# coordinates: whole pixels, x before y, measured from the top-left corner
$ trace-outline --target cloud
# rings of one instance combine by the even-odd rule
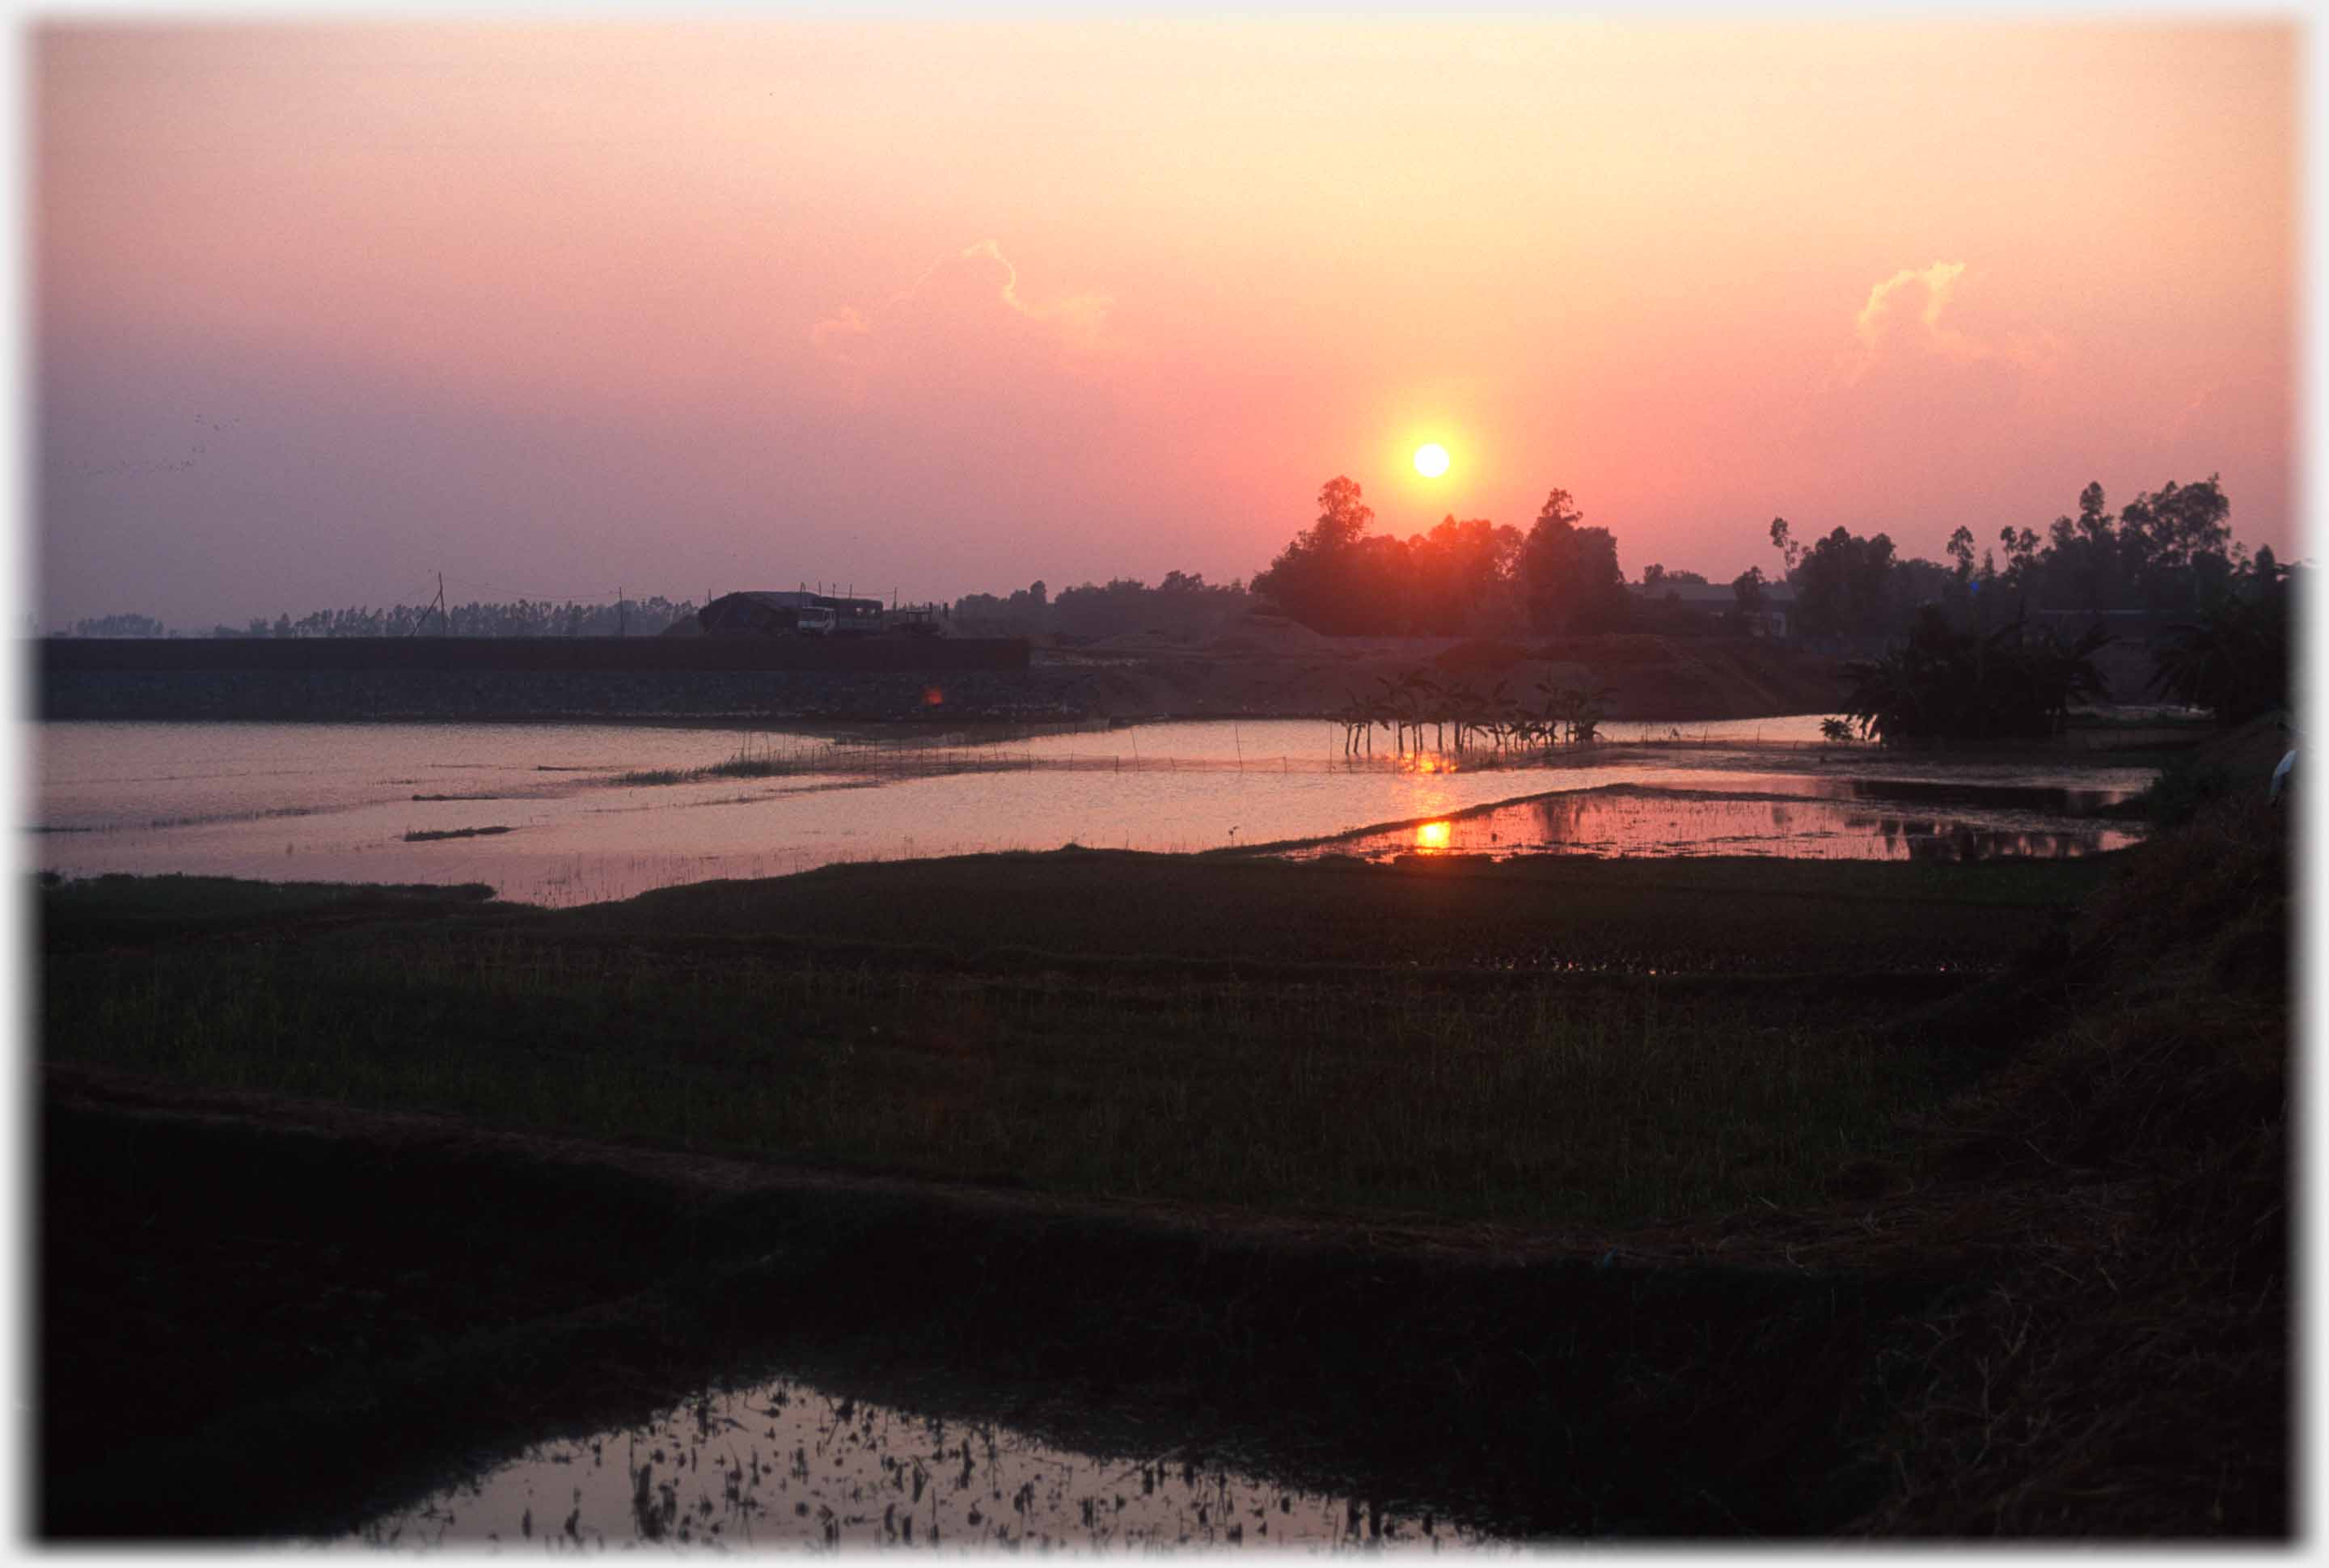
[[[1050,305],[1039,305],[1023,298],[1019,293],[1017,270],[990,238],[965,250],[956,260],[966,262],[990,261],[1002,271],[1001,299],[1010,309],[1030,321],[1046,324],[1058,333],[1065,347],[1088,352],[1098,348],[1114,302],[1112,297],[1103,292],[1088,292],[1068,296]]]
[[[1857,334],[1864,346],[1873,351],[1901,315],[1906,299],[1896,305],[1895,300],[1921,284],[1924,304],[1919,315],[1924,330],[1946,342],[1963,336],[1942,328],[1939,319],[1955,288],[1967,268],[1965,262],[1937,262],[1921,271],[1904,269],[1872,288],[1868,299],[1854,322]]]
[[[851,372],[859,392],[878,380],[956,383],[984,374],[1000,379],[1058,373],[1086,374],[1121,345],[1109,328],[1114,298],[1103,291],[1084,291],[1042,301],[1023,294],[1018,269],[991,238],[934,262],[908,288],[870,311],[846,303],[809,327],[808,340],[823,358]]]
[[[1845,384],[1856,383],[1881,361],[1919,359],[1963,365],[1994,362],[2032,371],[2049,370],[2060,353],[2061,341],[2050,332],[2010,330],[1985,336],[1965,330],[1951,312],[1969,266],[1964,261],[1937,261],[1923,269],[1904,269],[1874,285],[1854,319],[1855,347],[1840,356],[1838,370]]]
[[[844,306],[834,316],[820,320],[812,326],[808,335],[813,345],[837,353],[845,352],[849,344],[870,334],[872,325],[853,307]]]

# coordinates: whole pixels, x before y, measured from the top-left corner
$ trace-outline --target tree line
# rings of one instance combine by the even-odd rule
[[[2084,487],[2075,514],[2059,516],[2045,533],[2007,525],[1985,550],[1969,525],[1953,532],[1943,562],[1900,556],[1888,533],[1860,535],[1843,526],[1804,543],[1783,516],[1772,519],[1768,536],[1781,558],[1775,575],[1752,566],[1730,582],[1735,610],[1748,614],[1768,607],[1778,584],[1788,590],[1791,632],[1815,639],[1871,642],[1908,635],[1921,607],[1937,606],[1974,625],[1996,625],[2034,611],[2196,613],[2227,592],[2249,592],[2278,569],[2268,546],[2251,556],[2230,534],[2229,500],[2215,475],[2195,485],[2172,481],[2111,511],[2099,483]],[[1643,569],[1641,599],[1627,590],[1612,533],[1589,524],[1568,490],[1553,489],[1529,530],[1449,515],[1429,531],[1405,537],[1369,532],[1375,517],[1357,483],[1339,475],[1319,491],[1317,516],[1251,581],[1255,594],[1288,617],[1328,635],[1438,635],[1612,631],[1633,626],[1678,631],[1692,624],[1667,611],[1658,590],[1708,582],[1702,574],[1654,562]]]
[[[2032,612],[2098,615],[2115,611],[2145,611],[2155,616],[2196,614],[2228,593],[2252,594],[2280,570],[2268,545],[2253,555],[2230,535],[2230,503],[2217,475],[2194,485],[2171,481],[2155,492],[2142,492],[2114,514],[2098,482],[2080,491],[2076,515],[2059,515],[2043,536],[2032,527],[2003,527],[1996,545],[1980,549],[1972,527],[1959,524],[1947,545],[1947,563],[1897,557],[1892,541],[1883,532],[1863,538],[1841,526],[1807,545],[1796,541],[1785,517],[1773,518],[1768,534],[1795,594],[1794,622],[1799,631],[1813,637],[1861,638],[1905,635],[1921,606],[1963,607],[1975,623],[1994,625]],[[1762,584],[1759,568],[1740,579],[1742,600]]]
[[[1632,609],[1611,533],[1586,524],[1569,491],[1552,489],[1527,533],[1485,519],[1459,520],[1450,515],[1429,532],[1404,538],[1368,533],[1375,515],[1356,482],[1339,475],[1320,489],[1315,524],[1301,532],[1253,581],[1254,591],[1293,619],[1329,635],[1459,634],[1466,631],[1527,628],[1544,633],[1611,631],[1629,624]]]
[[[1226,584],[1207,583],[1202,574],[1173,571],[1154,587],[1138,578],[1117,578],[1104,584],[1086,582],[1051,596],[1042,579],[1004,596],[982,593],[964,596],[954,602],[951,618],[964,635],[1051,636],[1086,641],[1139,630],[1194,638],[1208,636],[1234,616],[1253,608],[1255,599],[1240,579]]]
[[[254,616],[240,628],[219,623],[202,637],[242,638],[394,638],[414,636],[485,637],[488,638],[655,636],[698,609],[691,600],[674,602],[660,595],[608,603],[531,601],[473,601],[439,610],[435,604],[317,609],[295,620],[287,611],[271,621]],[[180,635],[153,618],[136,613],[77,619],[68,635],[80,638],[162,638]]]

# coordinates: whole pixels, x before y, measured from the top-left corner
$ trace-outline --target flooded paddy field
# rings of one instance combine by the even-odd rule
[[[1513,856],[1546,853],[1619,856],[1753,855],[1800,859],[1966,861],[2001,858],[2070,858],[2122,849],[2142,841],[2141,827],[2101,815],[2128,807],[2138,789],[1740,772],[1721,780],[1721,787],[1623,784],[1561,791],[1336,836],[1280,851],[1297,858],[1336,854],[1377,862],[1411,855]]]
[[[778,876],[835,863],[1079,845],[1174,852],[1352,838],[1334,851],[1372,857],[1410,851],[1711,854],[1886,858],[2084,855],[2130,842],[2132,827],[2098,825],[2090,814],[2139,792],[2156,771],[2100,753],[2067,751],[1983,757],[1903,757],[1821,743],[1816,715],[1704,724],[1608,724],[1600,741],[1526,755],[1488,751],[1347,755],[1339,727],[1313,721],[1212,722],[1032,732],[841,733],[737,730],[715,725],[48,723],[36,735],[37,789],[26,828],[39,865],[69,876],[164,871],[284,881],[487,883],[505,899],[556,906],[597,902],[708,878]]]

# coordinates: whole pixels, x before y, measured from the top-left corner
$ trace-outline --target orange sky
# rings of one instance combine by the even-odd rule
[[[916,598],[1170,571],[1249,576],[1309,520],[1321,481],[1348,472],[1400,533],[1454,513],[1525,525],[1554,485],[1616,534],[1624,568],[1775,569],[1767,524],[1890,532],[1904,553],[1938,557],[1951,528],[2043,527],[2093,478],[2113,497],[2221,472],[2239,540],[2302,553],[2296,523],[2297,29],[2287,24],[1352,22],[779,23],[614,27],[46,25],[31,42],[32,508],[42,623],[133,609],[185,626],[431,595],[440,569],[455,599],[702,593],[824,578]],[[1406,459],[1427,439],[1453,454],[1445,479],[1421,481]]]

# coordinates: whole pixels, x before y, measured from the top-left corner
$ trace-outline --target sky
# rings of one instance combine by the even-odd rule
[[[1250,578],[1312,520],[1326,478],[1358,479],[1382,530],[1410,534],[1451,514],[1526,526],[1555,486],[1616,536],[1622,566],[1776,573],[1772,516],[1804,538],[1843,525],[1938,560],[1953,528],[2044,527],[2096,479],[2112,499],[2221,473],[2239,541],[2306,554],[2299,517],[2301,32],[2288,20],[1921,21],[1051,18],[964,22],[818,20],[622,24],[47,22],[27,33],[25,508],[40,626],[131,610],[192,630],[329,607],[478,599],[678,598],[818,581],[911,600],[1182,571]],[[1410,458],[1427,440],[1448,449],[1449,471],[1427,481]]]

